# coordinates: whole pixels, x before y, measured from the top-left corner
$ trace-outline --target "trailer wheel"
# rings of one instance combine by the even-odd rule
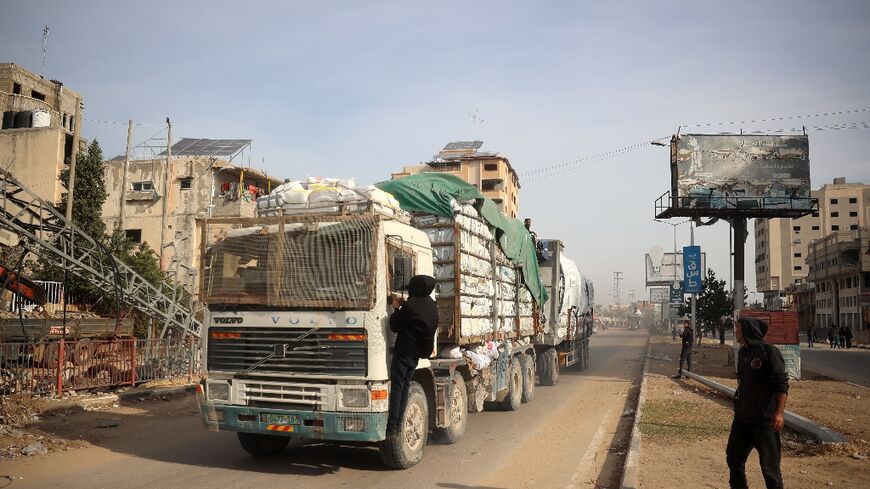
[[[501,410],[506,411],[517,411],[521,405],[523,389],[523,373],[520,357],[514,357],[511,362],[508,381],[508,393],[504,400],[500,404]]]
[[[584,354],[583,359],[584,369],[589,367],[589,340],[585,339],[583,344],[583,348]]]
[[[428,405],[424,391],[420,384],[416,382],[411,382],[408,394],[408,403],[400,424],[400,428],[394,433],[388,433],[386,439],[381,443],[380,450],[381,459],[386,466],[395,469],[406,469],[418,463],[422,458],[424,448],[426,444],[429,430],[428,423]]]
[[[238,432],[237,435],[242,448],[250,454],[256,456],[263,456],[275,454],[284,450],[290,440],[290,437],[274,435]]]
[[[558,384],[559,374],[558,355],[555,349],[551,349],[546,351],[541,355],[542,359],[541,372],[541,385],[554,386]]]
[[[87,364],[94,357],[94,343],[89,339],[80,339],[75,345],[73,356],[74,363],[79,366]]]
[[[449,444],[453,444],[461,440],[464,435],[467,425],[468,410],[467,393],[465,383],[461,374],[456,370],[452,377],[452,391],[450,401],[450,426],[436,429],[433,432],[433,438],[442,443]]]
[[[521,357],[521,363],[523,374],[523,385],[521,402],[525,403],[530,402],[533,398],[536,381],[535,357],[531,355],[527,354]]]

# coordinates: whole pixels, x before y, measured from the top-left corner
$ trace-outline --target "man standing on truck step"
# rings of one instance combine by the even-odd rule
[[[692,371],[692,365],[691,360],[694,335],[692,330],[690,320],[684,320],[684,329],[679,335],[682,340],[682,346],[680,356],[678,374],[672,378],[679,378],[683,376],[683,365],[686,361],[688,371]]]
[[[758,451],[762,475],[768,489],[783,489],[783,484],[780,466],[781,452],[780,432],[784,425],[784,412],[789,386],[783,356],[777,348],[765,342],[763,338],[768,329],[768,324],[756,318],[741,318],[735,328],[736,339],[742,345],[738,352],[737,388],[734,398],[734,417],[726,450],[726,459],[730,474],[730,488],[748,488],[744,465],[753,447]]]
[[[390,328],[397,336],[393,350],[390,374],[391,385],[389,399],[389,415],[387,429],[387,437],[394,436],[400,432],[400,423],[407,405],[409,387],[420,358],[429,358],[434,348],[434,339],[438,323],[438,314],[436,302],[430,296],[435,286],[435,278],[425,275],[416,275],[411,278],[408,285],[409,298],[405,301],[398,297],[393,296],[392,303],[394,311],[390,317]]]

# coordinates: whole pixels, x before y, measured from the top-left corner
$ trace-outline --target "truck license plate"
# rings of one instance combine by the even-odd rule
[[[283,415],[267,413],[261,413],[260,420],[262,423],[266,423],[282,425],[298,424],[298,417],[294,415]]]

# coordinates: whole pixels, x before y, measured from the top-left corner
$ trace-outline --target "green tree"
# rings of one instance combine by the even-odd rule
[[[717,279],[715,273],[712,269],[708,269],[705,277],[702,282],[702,290],[696,299],[696,321],[697,327],[716,331],[722,316],[729,316],[733,314],[733,304],[726,289],[726,281]],[[691,315],[691,301],[689,297],[679,310],[679,315]]]
[[[94,139],[85,151],[79,153],[76,162],[76,179],[74,189],[72,217],[73,223],[88,234],[96,239],[102,240],[106,233],[106,227],[102,217],[102,207],[107,198],[107,194],[105,182],[105,166],[102,151],[98,141]],[[70,172],[68,168],[61,171],[60,179],[65,188],[69,188],[69,182]],[[67,203],[67,192],[64,192],[58,210],[65,215]]]

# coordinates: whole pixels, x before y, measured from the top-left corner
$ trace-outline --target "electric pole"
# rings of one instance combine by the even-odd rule
[[[124,226],[125,213],[128,172],[132,141],[133,122],[131,118],[128,122],[127,139],[125,157],[122,175],[122,182],[120,190],[120,211],[117,228],[123,232]]]

